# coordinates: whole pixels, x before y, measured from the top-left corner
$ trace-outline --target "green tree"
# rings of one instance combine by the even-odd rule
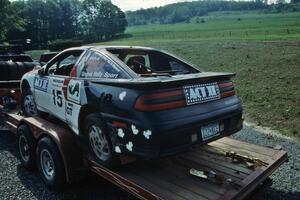
[[[7,0],[0,0],[0,41],[2,41],[6,39],[6,37],[7,33],[15,31],[24,31],[25,22],[19,15],[19,8],[17,4],[13,3],[14,4],[11,3]]]
[[[117,6],[113,5],[110,1],[100,0],[84,0],[83,2],[81,15],[79,16],[79,20],[82,26],[82,33],[87,40],[92,41],[98,41],[105,40],[109,39],[113,37],[117,34],[123,33],[127,25],[127,21],[125,15]]]

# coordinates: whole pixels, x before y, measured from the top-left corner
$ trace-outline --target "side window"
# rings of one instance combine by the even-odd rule
[[[88,58],[82,60],[79,64],[80,69],[82,69],[80,76],[80,77],[87,78],[107,78],[111,79],[124,78],[126,77],[122,71],[113,63],[108,59],[103,56],[99,53],[98,52],[94,52],[90,54],[92,55],[88,55],[87,54]]]
[[[72,69],[74,65],[79,57],[81,53],[80,51],[76,52],[66,52],[60,55],[53,64],[49,67],[48,68],[48,74],[50,75],[54,75],[69,76]]]

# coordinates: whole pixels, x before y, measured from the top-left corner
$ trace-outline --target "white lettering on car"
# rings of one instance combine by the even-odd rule
[[[45,78],[35,77],[34,80],[34,88],[38,90],[40,90],[46,92],[47,92],[49,81],[49,79]]]

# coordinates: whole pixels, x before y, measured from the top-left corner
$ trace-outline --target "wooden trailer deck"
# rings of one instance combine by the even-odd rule
[[[155,161],[150,161],[136,162],[122,167],[113,171],[107,170],[90,161],[90,166],[91,170],[99,174],[108,180],[128,191],[143,199],[170,199],[183,200],[220,199],[224,200],[231,199],[243,199],[270,175],[281,165],[287,160],[287,153],[282,150],[277,150],[243,142],[228,138],[223,138],[204,146],[195,147],[193,151],[188,152],[175,156]],[[232,162],[231,158],[225,157],[222,151],[233,151],[256,158],[268,163],[268,166],[259,167],[254,169],[248,168],[245,164]],[[188,174],[191,168],[202,170],[212,170],[218,174],[224,175],[225,179],[231,179],[236,184],[230,184],[226,182],[219,184]]]
[[[35,131],[43,131],[57,139],[56,144],[62,149],[61,153],[64,158],[66,168],[67,180],[74,180],[70,177],[79,169],[85,168],[90,170],[141,199],[192,200],[212,199],[216,200],[220,199],[224,200],[231,199],[243,199],[262,183],[265,179],[287,160],[287,152],[282,150],[269,148],[243,142],[229,138],[223,138],[203,146],[195,146],[193,150],[175,156],[169,157],[154,161],[138,161],[124,165],[112,170],[103,167],[85,156],[76,155],[68,152],[78,152],[78,148],[72,140],[70,132],[68,129],[40,118],[25,118],[15,113],[4,113],[4,119],[9,128],[15,133],[18,124],[21,121],[28,124]],[[240,154],[261,160],[268,165],[251,168],[244,163],[233,162],[231,158],[226,157],[224,153],[229,151],[233,151]],[[215,183],[213,179],[209,180],[190,175],[189,171],[192,167],[197,170],[211,170],[220,175],[224,176],[225,181],[221,183]],[[84,158],[79,162],[78,158]],[[231,183],[226,182],[231,179]]]

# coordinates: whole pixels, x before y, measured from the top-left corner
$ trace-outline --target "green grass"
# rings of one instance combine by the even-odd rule
[[[205,20],[205,23],[192,23],[188,24],[186,23],[171,25],[150,25],[129,27],[126,32],[128,34],[133,36],[122,40],[118,40],[118,42],[139,41],[146,41],[150,40],[155,41],[176,41],[184,39],[185,40],[231,40],[291,40],[300,39],[300,13],[274,14],[261,14],[253,12],[244,14],[237,12],[226,13],[223,12],[219,13],[213,13],[207,16],[200,18]]]
[[[132,35],[132,37],[99,44],[124,45],[137,45],[154,47],[167,50],[184,58],[190,61],[201,68],[210,71],[226,71],[238,73],[235,79],[234,79],[238,93],[242,100],[245,110],[246,120],[278,130],[287,135],[300,138],[300,22],[300,13],[276,14],[260,14],[256,12],[244,13],[237,12],[225,13],[213,13],[205,17],[206,23],[199,23],[167,25],[156,25],[129,27],[125,33]]]

